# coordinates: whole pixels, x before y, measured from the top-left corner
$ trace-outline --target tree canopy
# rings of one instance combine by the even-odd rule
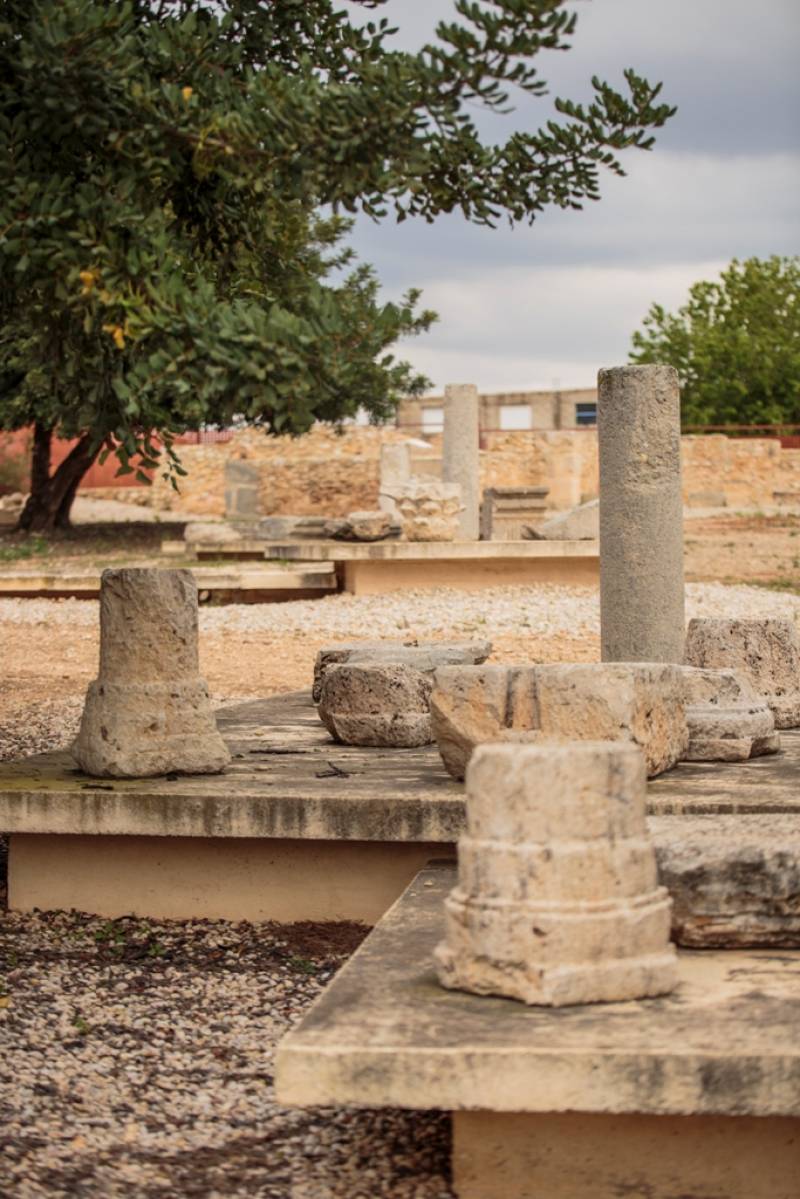
[[[170,434],[239,417],[279,432],[304,432],[316,419],[341,420],[363,406],[377,419],[387,416],[400,395],[418,390],[427,382],[389,352],[398,338],[427,329],[434,314],[418,310],[419,293],[412,291],[398,304],[381,303],[371,268],[355,265],[341,245],[349,213],[426,219],[459,209],[470,222],[529,221],[548,206],[576,207],[599,196],[599,171],[623,172],[616,153],[630,147],[650,148],[653,132],[675,111],[657,101],[659,89],[627,70],[625,95],[595,78],[592,103],[555,102],[565,119],[494,145],[483,140],[471,115],[476,105],[507,111],[511,86],[539,97],[547,90],[532,61],[541,50],[566,50],[577,23],[563,0],[457,0],[458,23],[440,23],[435,40],[413,55],[391,48],[385,19],[360,25],[326,0],[7,0],[0,11],[0,263],[0,426],[36,425],[33,495],[24,516],[29,527],[65,522],[77,482],[102,446],[113,447],[125,471],[135,453],[155,466],[154,431],[170,446]],[[51,476],[47,462],[52,431],[80,439],[74,454]]]
[[[700,281],[690,288],[688,302],[671,314],[661,306],[653,303],[640,331],[634,332],[631,360],[637,363],[663,362],[673,365],[679,373],[682,389],[682,419],[685,426],[724,425],[800,424],[800,258],[772,257],[765,259],[733,260],[716,281]]]

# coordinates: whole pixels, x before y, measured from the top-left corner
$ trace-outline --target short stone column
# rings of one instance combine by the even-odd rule
[[[598,412],[600,499],[601,654],[603,661],[682,662],[685,631],[680,425],[680,397],[677,372],[669,365],[642,365],[600,370],[598,378]]]
[[[446,483],[456,484],[460,487],[463,509],[460,515],[459,531],[461,540],[478,540],[480,520],[479,411],[479,398],[477,388],[469,384],[452,384],[445,387],[445,403],[442,460],[442,480]]]
[[[198,673],[198,602],[196,582],[189,570],[114,569],[103,572],[100,603],[101,643],[99,677],[90,684],[78,736],[71,751],[79,767],[90,775],[114,777],[144,777],[172,772],[200,774],[221,772],[231,757],[217,729],[206,684]]]
[[[445,987],[550,1006],[641,998],[671,991],[676,979],[675,949],[669,942],[671,900],[657,881],[655,854],[645,823],[645,768],[642,753],[632,745],[603,742],[581,742],[560,746],[488,745],[478,748],[467,771],[467,832],[458,842],[458,884],[446,901],[446,936],[436,951],[440,981]]]
[[[225,494],[225,514],[228,519],[242,521],[257,520],[261,514],[259,487],[259,469],[257,464],[243,459],[230,459],[225,463],[224,470]]]
[[[408,483],[411,477],[410,452],[407,444],[389,444],[382,446],[380,451],[379,504],[380,509],[395,517],[399,514],[394,491]]]

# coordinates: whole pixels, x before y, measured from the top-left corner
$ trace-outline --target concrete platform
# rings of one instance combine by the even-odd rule
[[[291,569],[273,567],[244,568],[199,566],[191,568],[200,592],[201,602],[211,598],[218,601],[257,602],[311,598],[337,591],[339,585],[333,564],[320,563]],[[10,597],[79,598],[96,599],[100,593],[101,571],[16,571],[0,571],[0,596]]]
[[[800,1170],[800,953],[680,953],[678,991],[663,999],[549,1009],[441,989],[432,966],[432,950],[443,934],[443,899],[456,880],[453,866],[427,868],[418,876],[279,1049],[276,1072],[277,1098],[286,1105],[440,1109],[454,1113],[453,1185],[461,1199],[713,1199],[795,1199]]]
[[[243,704],[219,713],[219,726],[235,757],[225,775],[112,781],[91,779],[77,771],[66,750],[0,764],[0,831],[10,833],[10,904],[20,910],[74,908],[111,916],[133,913],[154,917],[213,917],[256,920],[357,919],[374,924],[430,855],[450,855],[464,824],[464,791],[444,770],[435,746],[413,749],[364,749],[335,745],[320,722],[307,692]],[[685,763],[648,785],[650,812],[736,813],[753,818],[800,812],[800,731],[784,734],[785,753],[746,764],[720,764],[710,772],[705,764]],[[670,845],[673,839],[663,821],[655,841]],[[753,783],[748,789],[738,774],[751,768]]]
[[[354,594],[377,594],[404,588],[450,587],[472,589],[505,585],[525,585],[542,582],[579,585],[595,585],[599,579],[599,543],[595,541],[497,541],[416,543],[394,540],[372,543],[350,543],[331,540],[316,541],[305,539],[283,543],[243,539],[239,542],[220,545],[196,543],[192,547],[198,559],[226,557],[242,559],[262,559],[309,563],[334,563],[343,589]],[[165,542],[162,551],[173,556],[182,543]]]

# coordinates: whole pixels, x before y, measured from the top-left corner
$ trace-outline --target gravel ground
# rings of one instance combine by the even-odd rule
[[[228,630],[267,632],[274,635],[323,634],[334,640],[352,637],[403,636],[410,631],[417,635],[454,636],[479,630],[489,637],[496,633],[534,630],[543,634],[597,632],[599,628],[599,595],[596,588],[541,585],[534,587],[502,587],[467,593],[449,589],[415,590],[370,596],[335,595],[317,599],[258,605],[233,605],[201,608],[200,633],[216,634]],[[714,583],[689,583],[686,588],[687,617],[784,617],[800,622],[800,596],[751,586]],[[27,624],[67,624],[93,627],[97,621],[96,600],[0,599],[0,622]]]
[[[298,1019],[365,934],[359,925],[257,925],[194,921],[146,922],[133,918],[111,921],[72,914],[0,917],[0,951],[5,975],[0,1005],[0,1194],[22,1198],[55,1197],[237,1196],[290,1199],[453,1199],[447,1182],[449,1128],[445,1116],[390,1111],[290,1110],[277,1106],[271,1081],[276,1042]]]

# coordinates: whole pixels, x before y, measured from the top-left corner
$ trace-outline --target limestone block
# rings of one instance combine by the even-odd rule
[[[327,729],[337,741],[351,745],[370,746],[414,747],[429,744],[432,739],[429,704],[432,681],[431,676],[407,665],[371,662],[331,665],[325,671],[322,683],[318,712]]]
[[[380,447],[379,488],[379,507],[394,518],[398,511],[396,502],[393,496],[394,489],[407,483],[411,476],[410,447],[408,443],[400,444],[385,444]]]
[[[221,772],[231,757],[217,729],[206,686],[198,672],[198,606],[196,582],[188,570],[108,569],[102,575],[100,605],[101,639],[99,676],[89,687],[80,728],[72,753],[81,770],[96,776],[143,777],[170,772],[200,774]]]
[[[407,665],[428,674],[447,664],[475,664],[484,662],[490,655],[492,646],[490,641],[418,643],[414,641],[403,643],[393,643],[385,641],[361,641],[325,647],[318,652],[314,668],[314,680],[312,694],[315,702],[319,702],[324,674],[329,666],[337,663],[374,661],[389,664]]]
[[[184,541],[188,544],[206,543],[211,544],[227,544],[241,540],[241,534],[229,524],[221,522],[197,522],[186,525],[184,532]]]
[[[670,816],[650,818],[648,823],[655,842],[660,882],[669,889],[673,902],[672,927],[676,942],[689,948],[745,949],[753,947],[800,948],[800,825],[793,815],[728,815]]]
[[[645,768],[642,753],[631,744],[584,742],[567,746],[485,745],[477,750],[467,772],[467,833],[459,841],[459,882],[446,901],[446,934],[436,951],[439,979],[445,987],[514,998],[528,1003],[551,1006],[638,998],[670,992],[676,981],[675,949],[669,944],[670,902],[666,889],[656,882],[655,856],[645,823]]]
[[[690,620],[686,640],[686,662],[693,666],[711,668],[730,668],[747,675],[756,692],[772,709],[776,729],[800,727],[800,639],[792,621],[775,619],[754,620],[699,619]]]
[[[399,531],[396,523],[388,513],[382,510],[352,512],[345,519],[332,522],[328,535],[340,540],[350,541],[371,542],[386,539]]]
[[[605,662],[600,664],[548,664],[537,666],[535,671],[538,726],[544,732],[568,738],[600,740],[629,740],[641,748],[645,757],[648,777],[653,777],[675,765],[685,752],[688,742],[680,668],[670,664]]]
[[[528,538],[538,540],[586,540],[599,538],[599,500],[591,500],[563,513],[559,513],[534,528],[528,528],[524,534]]]
[[[682,760],[697,761],[740,761],[767,753],[777,752],[780,747],[780,738],[776,732],[772,712],[766,702],[758,696],[748,678],[739,671],[683,667],[681,671],[689,742]]]
[[[253,533],[259,539],[275,541],[281,541],[291,539],[295,533],[298,523],[304,518],[293,516],[273,516],[262,518]]]
[[[421,480],[417,479],[397,488],[392,492],[402,524],[405,538],[410,541],[452,541],[458,538],[460,530],[460,514],[463,508],[459,485],[452,483],[441,483],[434,480]]]
[[[476,746],[484,743],[516,740],[536,736],[530,732],[536,725],[534,668],[499,665],[480,665],[475,667],[443,666],[436,670],[431,701],[432,730],[445,767],[454,779],[463,780],[469,760]]]

